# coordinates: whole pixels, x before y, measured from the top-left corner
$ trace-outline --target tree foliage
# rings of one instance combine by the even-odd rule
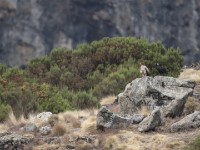
[[[26,69],[21,70],[16,67],[9,68],[4,65],[0,65],[0,84],[1,96],[0,107],[5,109],[7,106],[11,106],[16,115],[24,114],[28,115],[30,112],[43,111],[51,111],[54,113],[58,113],[70,109],[82,109],[99,106],[98,100],[103,97],[112,94],[116,95],[124,90],[127,83],[141,76],[139,72],[139,63],[142,62],[146,64],[151,71],[151,75],[154,76],[158,74],[154,64],[158,63],[161,64],[167,68],[169,76],[177,77],[179,75],[183,60],[178,49],[170,48],[166,48],[159,42],[151,43],[143,39],[138,39],[130,37],[117,37],[113,38],[105,38],[99,41],[95,41],[91,43],[78,45],[74,50],[68,50],[64,48],[53,49],[49,56],[44,56],[32,59],[28,63]]]

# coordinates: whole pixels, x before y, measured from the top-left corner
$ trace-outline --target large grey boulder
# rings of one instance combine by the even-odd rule
[[[53,115],[51,112],[41,112],[43,113],[39,113],[36,117],[36,119],[39,119],[44,122],[47,122],[49,118]]]
[[[118,101],[120,105],[120,109],[122,114],[125,115],[127,114],[132,115],[138,112],[142,105],[147,105],[150,110],[154,110],[154,109],[166,107],[163,111],[162,111],[164,115],[174,114],[172,116],[180,115],[182,113],[185,102],[188,96],[192,95],[193,93],[193,89],[195,85],[195,81],[189,81],[181,80],[171,77],[164,76],[160,76],[150,77],[147,76],[142,78],[137,78],[127,85],[124,92],[119,94],[118,97]],[[170,104],[171,102],[175,105]],[[173,101],[173,100],[177,100],[178,101]],[[176,111],[173,110],[178,110]]]
[[[33,138],[31,137],[24,137],[20,135],[13,133],[3,133],[5,134],[0,134],[0,150],[12,150],[17,149],[21,150],[25,148],[23,147],[28,144]]]
[[[100,127],[111,128],[125,128],[129,126],[129,125],[134,123],[138,123],[142,121],[144,117],[143,115],[136,114],[132,116],[130,116],[124,117],[117,114],[115,114],[113,113],[104,106],[99,110],[99,111],[97,115],[97,129],[102,128]]]
[[[151,130],[155,130],[154,129],[162,124],[161,113],[159,109],[152,111],[150,115],[145,118],[144,119],[142,122],[140,122],[138,129],[140,132],[146,132]]]
[[[181,130],[185,130],[191,128],[196,128],[200,127],[200,111],[196,111],[193,113],[188,115],[179,121],[171,125],[171,130],[172,132],[176,132]]]

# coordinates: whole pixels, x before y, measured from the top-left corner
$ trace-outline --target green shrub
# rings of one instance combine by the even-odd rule
[[[41,57],[35,58],[29,61],[28,65],[28,69],[31,77],[37,77],[44,78],[46,74],[50,69],[50,61],[48,57],[46,56]]]
[[[67,50],[64,48],[55,48],[57,49],[53,49],[50,54],[50,61],[52,65],[56,65],[60,67],[58,68],[65,68],[67,67],[70,62],[71,64],[72,58],[72,52],[71,50]]]
[[[59,89],[51,87],[49,84],[41,84],[43,85],[39,86],[37,93],[38,94],[37,105],[37,109],[40,111],[51,111],[53,113],[57,113],[62,112],[68,109],[69,109],[70,106],[69,105],[62,95],[61,91],[60,93],[59,90]]]
[[[74,81],[74,74],[71,72],[67,70],[63,70],[63,71],[60,77],[60,86],[61,88],[68,87],[68,89],[73,89]]]
[[[24,77],[23,72],[22,70],[19,70],[19,68],[15,67],[11,68],[9,68],[5,70],[6,71],[2,74],[2,78],[3,78],[10,81],[15,82],[19,84],[19,83],[23,82],[23,75]]]
[[[138,39],[130,37],[115,37],[113,38],[107,38],[87,44],[78,45],[75,49],[71,51],[64,48],[57,48],[52,51],[49,56],[43,56],[30,60],[26,69],[22,70],[15,67],[9,68],[3,65],[0,65],[0,81],[1,99],[5,106],[10,105],[17,116],[23,113],[26,115],[31,112],[46,111],[50,111],[54,113],[58,113],[70,109],[81,109],[100,106],[98,100],[107,95],[116,95],[123,91],[127,83],[142,75],[139,72],[140,62],[144,62],[148,66],[151,71],[151,75],[154,76],[158,74],[157,70],[155,68],[155,64],[159,63],[165,66],[168,71],[168,76],[178,77],[183,61],[183,59],[178,49],[170,48],[166,48],[159,42],[153,42],[151,43],[143,39]]]
[[[95,97],[91,94],[89,94],[83,91],[84,92],[78,92],[73,96],[73,100],[72,103],[74,104],[72,104],[74,108],[81,109],[85,109],[95,107],[95,108],[98,107],[99,104],[96,97]]]
[[[119,65],[115,72],[111,73],[99,83],[95,86],[93,90],[92,89],[93,94],[99,98],[112,94],[116,95],[120,93],[124,90],[125,86],[134,79],[140,76],[139,71],[139,69],[137,65],[136,66],[132,59],[129,59],[125,64]]]
[[[49,83],[54,84],[52,85],[58,86],[60,82],[61,73],[62,73],[61,69],[56,65],[55,66],[51,66],[50,71],[49,70],[47,77],[48,75],[48,79]]]
[[[7,67],[3,64],[0,64],[0,76],[2,76],[4,72],[6,72]]]
[[[22,87],[24,86],[17,88],[12,87],[11,86],[9,90],[2,92],[2,98],[3,102],[11,106],[14,113],[16,117],[18,117],[23,114],[24,114],[26,118],[30,112],[35,112],[37,109],[37,96],[33,93],[32,92],[28,87]]]
[[[95,97],[90,93],[83,91],[75,92],[64,89],[64,90],[61,91],[63,97],[67,102],[70,106],[69,110],[70,109],[80,109],[95,108],[99,106],[99,103],[96,97]]]
[[[0,103],[0,122],[5,121],[8,117],[9,114],[11,110],[11,107],[10,106],[6,104]]]
[[[155,69],[154,68],[156,63],[159,63],[166,66],[169,72],[168,75],[173,76],[177,76],[180,72],[181,66],[182,68],[183,59],[178,49],[169,48],[169,49],[165,48],[160,42],[153,43],[149,43],[149,42],[143,39],[139,39],[128,37],[116,37],[114,38],[105,38],[99,41],[95,41],[90,44],[79,45],[79,46],[72,52],[77,54],[77,53],[81,56],[86,56],[90,58],[92,62],[95,66],[96,67],[100,64],[104,64],[106,67],[109,63],[111,65],[115,64],[118,65],[125,62],[130,58],[134,59],[136,63],[140,63],[138,62],[143,61],[152,69],[152,75],[156,75],[157,73]]]

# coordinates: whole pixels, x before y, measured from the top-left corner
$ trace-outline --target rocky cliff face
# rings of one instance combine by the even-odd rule
[[[164,43],[166,47],[179,47],[181,50],[185,58],[185,64],[189,64],[196,61],[200,58],[200,4],[199,0],[144,0],[102,0],[100,1],[90,0],[11,0],[0,0],[0,62],[10,65],[20,65],[24,63],[30,58],[47,54],[55,47],[66,47],[70,49],[74,47],[79,43],[90,42],[94,40],[98,40],[104,37],[123,36],[129,36],[144,37],[152,41],[160,40]]]

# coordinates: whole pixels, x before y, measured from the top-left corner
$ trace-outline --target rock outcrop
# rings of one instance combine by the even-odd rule
[[[200,113],[199,111],[195,111],[194,113],[188,115],[179,121],[171,125],[171,131],[174,132],[180,131],[182,130],[186,130],[192,128],[196,128],[200,127]]]
[[[54,1],[44,0],[0,0],[0,62],[10,65],[20,65],[26,62],[30,58],[47,54],[55,47],[67,47],[69,50],[79,43],[90,42],[94,40],[98,40],[104,37],[123,36],[127,36],[144,37],[152,41],[158,40],[163,42],[168,47],[179,47],[185,58],[185,64],[191,64],[191,63],[199,60],[200,54],[199,48],[200,30],[200,0],[194,0],[189,1],[180,0],[176,1],[172,0],[162,0],[158,1],[154,0],[141,0],[139,1],[135,0],[131,1],[131,0],[125,2],[120,0],[103,0],[99,1],[89,0],[58,0]]]
[[[173,116],[179,115],[182,113],[185,102],[188,96],[192,95],[194,86],[195,86],[195,82],[191,81],[184,81],[171,77],[161,76],[149,77],[148,76],[141,78],[137,78],[127,85],[124,92],[119,94],[118,97],[118,101],[120,105],[121,113],[125,115],[128,114],[135,114],[140,109],[142,105],[146,105],[150,110],[154,110],[156,108],[162,108],[165,116],[169,115],[175,117]]]
[[[160,125],[164,124],[166,117],[174,117],[179,116],[183,113],[185,103],[187,98],[193,94],[193,90],[195,86],[195,81],[190,81],[180,80],[172,77],[162,76],[157,76],[153,77],[145,76],[147,77],[138,78],[134,80],[125,87],[125,91],[117,96],[117,100],[114,102],[118,102],[120,106],[120,110],[119,114],[115,114],[109,110],[104,106],[101,108],[97,116],[97,130],[99,127],[112,128],[123,128],[128,126],[134,123],[139,123],[138,131],[143,132],[153,130]],[[147,107],[151,113],[146,117],[138,115],[139,111],[143,106]]]
[[[16,149],[17,150],[17,149],[22,150],[24,146],[28,144],[32,139],[31,137],[24,137],[20,135],[12,133],[2,133],[4,134],[0,134],[0,149],[3,150],[12,150]]]
[[[125,128],[129,126],[131,124],[138,123],[142,121],[144,117],[143,115],[136,114],[132,116],[127,117],[123,117],[117,114],[115,114],[110,111],[104,106],[99,110],[99,111],[97,115],[97,129],[100,129],[101,127],[110,128]]]

